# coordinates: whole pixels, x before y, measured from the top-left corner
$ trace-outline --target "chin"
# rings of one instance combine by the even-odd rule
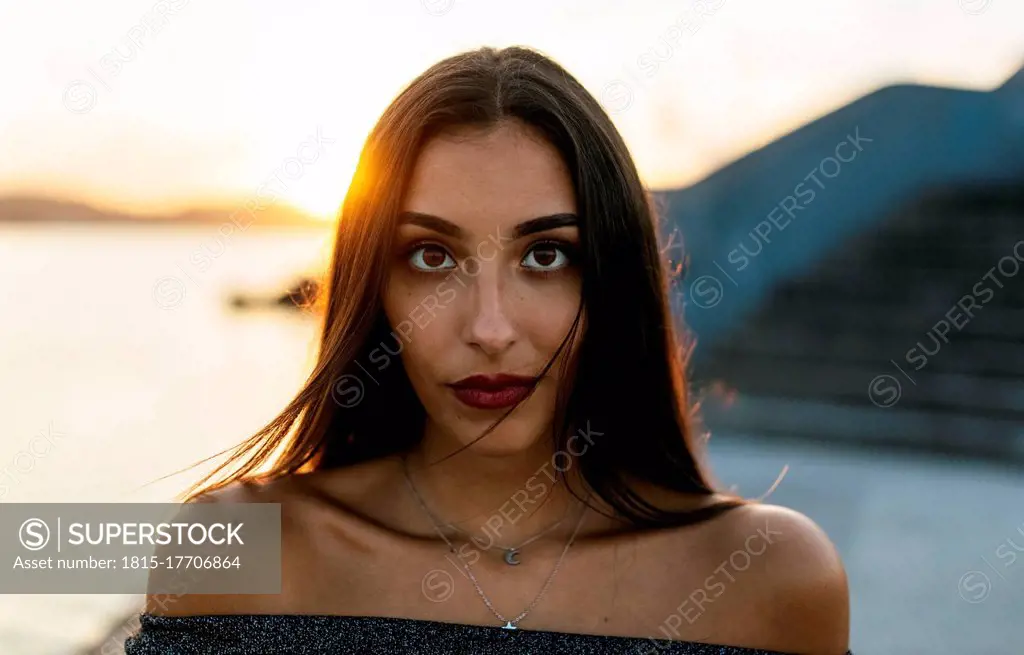
[[[460,448],[468,445],[467,451],[479,456],[492,457],[501,457],[519,455],[533,450],[537,447],[542,430],[538,426],[524,425],[518,421],[512,421],[510,417],[481,439],[480,437],[494,421],[481,422],[460,426],[455,432]]]

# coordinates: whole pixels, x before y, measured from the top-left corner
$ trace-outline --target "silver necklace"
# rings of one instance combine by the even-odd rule
[[[519,614],[515,618],[509,619],[496,610],[478,582],[469,565],[460,558],[459,560],[473,584],[478,594],[488,608],[499,620],[504,622],[503,629],[514,630],[518,629],[517,625],[538,603],[543,598],[564,561],[565,556],[573,543],[581,527],[586,514],[587,502],[592,494],[588,493],[587,500],[582,503],[582,508],[574,530],[564,548],[555,565],[535,599]],[[434,519],[416,489],[409,474],[406,459],[403,455],[403,467],[406,481],[410,489],[417,498],[436,531],[445,542],[451,552],[456,553],[454,546]]]
[[[407,464],[406,465],[406,475],[412,490],[424,511],[430,516],[432,522],[438,526],[445,526],[457,532],[470,539],[473,544],[486,550],[497,548],[503,551],[503,559],[506,564],[513,566],[520,564],[521,550],[526,546],[558,528],[569,516],[571,512],[571,507],[568,508],[562,518],[547,527],[538,533],[515,546],[502,546],[493,543],[485,547],[481,547],[475,536],[453,524],[443,522],[431,511],[426,502],[408,475]]]

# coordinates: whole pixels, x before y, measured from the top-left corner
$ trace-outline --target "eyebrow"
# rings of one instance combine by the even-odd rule
[[[518,224],[513,228],[513,239],[518,239],[536,233],[563,227],[578,226],[579,222],[578,216],[573,213],[558,213],[537,217]],[[434,215],[412,211],[406,211],[399,214],[399,224],[412,224],[457,239],[462,239],[467,235],[462,228],[448,220]]]

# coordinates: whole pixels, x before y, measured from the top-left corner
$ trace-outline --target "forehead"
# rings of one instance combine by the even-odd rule
[[[516,122],[506,121],[491,129],[467,128],[434,138],[425,145],[417,161],[403,210],[430,214],[443,217],[471,231],[478,225],[484,232],[487,225],[514,223],[538,216],[576,212],[575,196],[570,175],[558,151],[531,128]]]

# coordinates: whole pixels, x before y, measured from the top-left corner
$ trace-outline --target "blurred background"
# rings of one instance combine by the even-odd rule
[[[852,646],[855,653],[1024,653],[1024,161],[1024,4],[1016,0],[519,0],[407,0],[276,3],[267,1],[125,0],[0,2],[0,462],[0,502],[170,501],[207,468],[160,479],[244,439],[273,417],[298,388],[313,361],[316,317],[295,306],[326,264],[339,207],[366,133],[396,93],[431,62],[476,45],[530,45],[556,58],[599,98],[620,128],[663,213],[666,256],[680,267],[672,299],[695,335],[691,376],[708,428],[711,465],[720,481],[747,496],[763,495],[785,473],[770,499],[811,515],[834,539],[846,563],[852,594]],[[0,593],[0,652],[18,654],[117,653],[139,607],[140,596],[13,596]]]

